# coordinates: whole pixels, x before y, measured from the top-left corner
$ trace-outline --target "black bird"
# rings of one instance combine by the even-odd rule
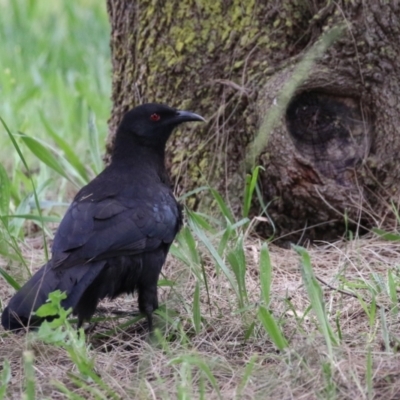
[[[182,223],[181,209],[173,195],[169,179],[164,163],[165,145],[174,128],[183,122],[204,120],[201,116],[187,111],[180,111],[164,105],[149,103],[134,108],[125,115],[117,130],[111,164],[93,180],[78,192],[66,213],[56,233],[52,249],[52,258],[16,293],[2,313],[2,325],[9,330],[18,330],[24,327],[41,325],[42,319],[31,314],[45,303],[50,292],[58,289],[66,293],[67,297],[62,304],[65,309],[71,308],[78,319],[78,327],[91,318],[100,299],[107,297],[114,298],[120,294],[138,292],[139,311],[147,317],[149,331],[152,332],[152,313],[158,307],[157,281],[171,244],[179,230]]]

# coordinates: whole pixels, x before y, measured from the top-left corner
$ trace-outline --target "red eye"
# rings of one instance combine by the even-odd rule
[[[161,118],[159,114],[158,114],[155,113],[151,115],[150,118],[152,121],[157,121],[161,119],[159,118]]]

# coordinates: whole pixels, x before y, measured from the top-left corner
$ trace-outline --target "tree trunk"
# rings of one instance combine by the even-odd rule
[[[256,137],[259,143],[255,150],[255,163],[263,166],[260,182],[266,222],[258,226],[265,235],[274,234],[293,240],[304,238],[330,239],[342,234],[350,225],[365,228],[379,224],[383,216],[392,221],[397,207],[400,178],[399,157],[400,41],[399,2],[325,1],[248,1],[224,0],[220,2],[185,0],[158,1],[107,0],[112,28],[111,44],[113,68],[113,105],[108,152],[112,150],[112,134],[123,113],[137,104],[148,101],[163,102],[175,107],[195,111],[208,119],[206,127],[194,125],[176,133],[169,144],[167,163],[179,194],[208,183],[221,191],[236,212],[240,213],[247,157]],[[286,103],[279,100],[285,97],[282,92],[305,56],[311,56],[323,32],[339,24],[345,27],[341,36],[315,62]],[[189,207],[208,207],[207,198],[198,194],[189,198]],[[278,104],[285,105],[275,124],[266,125]],[[259,214],[261,205],[254,202],[253,214]],[[268,130],[264,140],[261,132],[266,126]]]

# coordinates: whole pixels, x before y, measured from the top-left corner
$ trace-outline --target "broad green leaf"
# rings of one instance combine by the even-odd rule
[[[34,313],[39,317],[43,317],[54,316],[58,314],[58,310],[59,310],[57,306],[51,303],[46,303],[42,305],[41,305],[37,311]]]

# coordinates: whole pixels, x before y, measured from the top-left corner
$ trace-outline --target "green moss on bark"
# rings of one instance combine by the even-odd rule
[[[243,190],[242,181],[245,172],[240,169],[246,154],[246,147],[252,140],[264,116],[273,105],[290,67],[296,64],[305,52],[320,36],[323,31],[338,21],[345,21],[347,30],[343,38],[324,55],[310,77],[299,90],[316,89],[336,95],[361,98],[365,109],[379,111],[379,115],[374,119],[376,140],[371,148],[377,159],[377,168],[385,172],[376,180],[390,186],[399,168],[390,169],[384,154],[399,152],[400,142],[396,133],[398,109],[395,100],[400,94],[397,82],[400,33],[398,18],[398,6],[389,2],[378,6],[376,2],[288,1],[252,1],[226,0],[219,2],[200,0],[174,0],[166,2],[151,0],[107,0],[112,30],[111,44],[113,61],[113,110],[110,122],[110,138],[123,113],[135,105],[147,101],[164,102],[176,107],[196,111],[208,119],[208,125],[185,126],[174,135],[169,145],[167,161],[178,192],[187,191],[209,182],[229,196],[233,206],[238,208]],[[298,197],[290,183],[289,164],[295,169],[296,157],[303,157],[290,147],[291,142],[283,118],[279,126],[270,133],[270,138],[260,159],[266,168],[264,176],[266,203],[279,196],[278,203],[271,202],[270,211],[272,216],[283,219],[284,230],[302,229],[305,219],[316,215],[307,202],[311,201],[325,215],[326,204],[309,190],[311,186]],[[334,198],[339,191],[332,181],[316,188]],[[373,193],[377,186],[371,185],[367,189]],[[198,197],[192,203],[198,205]],[[337,196],[339,204],[342,197]]]

